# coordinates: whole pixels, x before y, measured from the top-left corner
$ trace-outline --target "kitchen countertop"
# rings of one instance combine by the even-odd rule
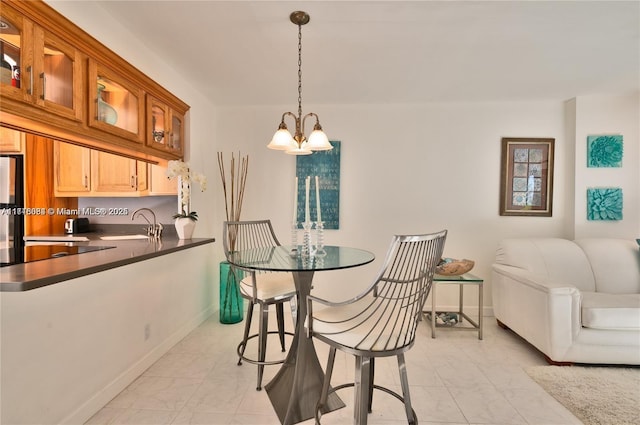
[[[12,292],[27,291],[122,266],[142,261],[183,250],[215,242],[214,238],[196,238],[182,241],[173,235],[164,236],[159,240],[143,240],[139,239],[127,240],[100,240],[101,233],[95,234],[87,233],[88,242],[73,242],[74,245],[85,246],[113,246],[114,248],[55,258],[8,266],[0,268],[0,292]]]

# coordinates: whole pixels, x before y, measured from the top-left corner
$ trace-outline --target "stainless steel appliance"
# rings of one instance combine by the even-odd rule
[[[0,262],[3,266],[13,264],[24,262],[24,244],[23,240],[24,230],[24,190],[23,167],[23,159],[22,155],[0,155]]]
[[[66,220],[64,226],[66,234],[71,234],[88,232],[90,231],[89,222],[88,218],[71,218]]]

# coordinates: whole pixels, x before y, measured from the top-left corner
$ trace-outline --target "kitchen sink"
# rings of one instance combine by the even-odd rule
[[[100,239],[103,240],[125,240],[148,239],[148,236],[140,234],[133,234],[131,235],[121,235],[101,236]]]

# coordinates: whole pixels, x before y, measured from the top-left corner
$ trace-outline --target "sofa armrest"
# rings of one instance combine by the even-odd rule
[[[564,294],[569,295],[580,291],[575,286],[562,282],[556,282],[544,276],[535,274],[521,268],[499,264],[493,264],[493,270],[497,273],[524,285],[528,286],[534,289],[559,295]]]
[[[551,280],[544,276],[538,275],[520,268],[499,264],[493,264],[492,291],[493,305],[495,317],[545,354],[554,361],[563,361],[564,357],[571,346],[575,337],[580,330],[580,291],[575,286]]]

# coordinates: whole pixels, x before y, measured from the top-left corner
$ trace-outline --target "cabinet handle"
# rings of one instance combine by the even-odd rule
[[[42,93],[40,97],[43,100],[45,100],[46,94],[46,77],[44,72],[43,71],[40,75],[41,80],[42,78]]]
[[[87,188],[88,188],[88,177],[86,174],[84,177],[84,187]]]
[[[32,66],[28,66],[26,69],[29,74],[29,86],[27,90],[27,94],[32,95],[33,91],[33,77]]]
[[[131,187],[134,188],[135,188],[135,176],[132,175],[131,178]]]

